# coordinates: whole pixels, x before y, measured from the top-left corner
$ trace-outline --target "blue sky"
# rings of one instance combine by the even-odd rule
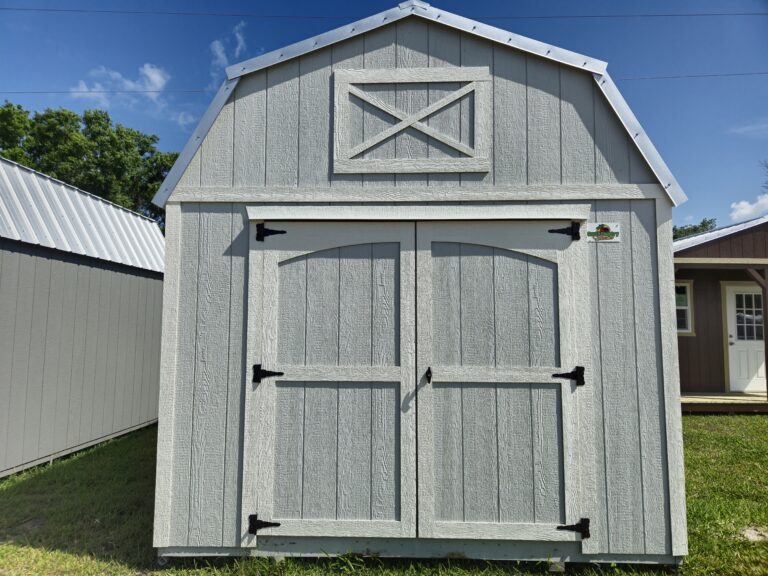
[[[768,12],[767,0],[678,0],[633,2],[542,0],[476,0],[471,3],[445,0],[435,6],[606,61],[620,89],[688,195],[689,201],[674,212],[678,225],[714,216],[721,226],[768,212],[768,190],[761,189],[768,176],[759,163],[768,159],[768,75],[725,78],[630,80],[625,77],[768,71],[768,16],[605,19],[499,19],[490,16],[732,12]],[[342,16],[334,19],[262,19],[245,16],[212,17],[0,11],[0,99],[8,99],[32,110],[61,106],[79,111],[95,107],[106,108],[117,122],[158,135],[162,150],[180,150],[224,76],[222,67],[394,6],[398,0],[350,3],[331,0],[323,3],[298,0],[288,3],[224,0],[217,2],[170,0],[17,0],[0,2],[0,7],[37,7],[169,11],[241,12],[275,15]],[[160,89],[158,95],[86,95],[70,93],[71,89]],[[61,91],[55,94],[12,94],[2,91]],[[173,92],[203,89],[200,93]]]

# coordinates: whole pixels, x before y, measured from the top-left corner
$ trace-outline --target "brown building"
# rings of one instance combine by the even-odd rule
[[[685,394],[766,393],[763,308],[766,298],[766,278],[768,274],[768,216],[709,232],[684,238],[674,242],[677,318],[681,392]]]

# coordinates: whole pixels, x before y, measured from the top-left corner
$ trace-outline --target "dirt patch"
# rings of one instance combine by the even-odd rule
[[[768,531],[759,528],[753,527],[748,527],[742,531],[742,534],[745,539],[751,542],[757,542],[768,541]]]

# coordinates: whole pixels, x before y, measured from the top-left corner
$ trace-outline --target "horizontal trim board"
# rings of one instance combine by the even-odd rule
[[[268,202],[291,203],[314,202],[361,202],[380,203],[397,201],[406,202],[483,201],[536,201],[557,201],[623,199],[657,199],[667,197],[662,188],[657,184],[553,184],[549,185],[517,185],[464,187],[386,186],[345,188],[323,187],[183,187],[177,188],[171,197],[170,202]]]
[[[360,69],[356,70],[340,69],[334,72],[336,79],[341,82],[356,83],[409,83],[491,81],[488,67],[476,67],[399,68],[383,69]]]
[[[89,448],[106,441],[158,423],[156,418],[146,422],[135,425],[104,436],[99,437],[77,445],[25,463],[0,471],[0,478],[14,474],[39,465],[49,463],[55,460],[79,451]]]
[[[453,557],[463,557],[498,561],[511,560],[542,562],[604,563],[630,563],[650,565],[679,565],[682,559],[671,555],[615,554],[584,555],[580,551],[580,542],[492,541],[452,539],[448,540],[417,538],[392,539],[388,538],[365,539],[361,538],[282,537],[259,536],[258,548],[218,547],[158,547],[158,555],[162,557],[239,557],[243,556],[304,557],[312,558],[353,553],[364,554],[368,556],[443,559]]]
[[[674,264],[702,264],[725,265],[749,265],[768,266],[768,258],[697,258],[693,257],[689,258],[683,257],[674,258]]]
[[[394,173],[398,174],[411,173],[417,174],[424,173],[453,173],[476,172],[488,172],[491,168],[490,158],[426,158],[422,159],[338,159],[334,161],[334,173],[366,173],[385,174]]]
[[[361,205],[299,206],[247,206],[248,219],[253,221],[328,220],[390,221],[471,220],[588,220],[591,206],[587,204],[567,203],[553,204],[481,205],[476,204],[456,205],[397,205],[371,206]]]
[[[401,382],[405,376],[401,368],[396,366],[356,366],[352,367],[340,366],[293,366],[279,369],[284,371],[284,375],[273,378],[277,383],[286,382],[304,382],[308,383],[341,381],[346,382],[356,382],[363,386],[367,386],[372,382]]]

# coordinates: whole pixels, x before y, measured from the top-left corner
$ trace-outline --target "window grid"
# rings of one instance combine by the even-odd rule
[[[763,306],[761,294],[745,293],[736,293],[736,332],[737,340],[748,341],[753,340],[762,341],[764,336],[763,319]]]

